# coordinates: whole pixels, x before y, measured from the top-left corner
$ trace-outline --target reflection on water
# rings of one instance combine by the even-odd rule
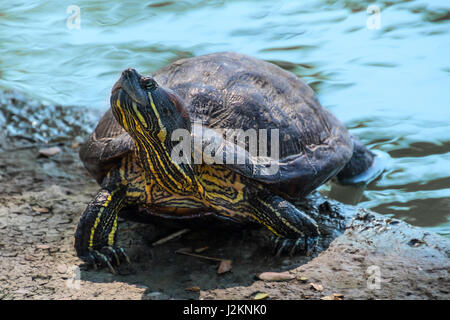
[[[140,1],[76,1],[81,11],[81,29],[68,29],[66,25],[68,1],[19,0],[13,2],[2,1],[0,6],[0,87],[20,89],[42,100],[67,105],[80,105],[101,111],[107,108],[110,88],[122,70],[131,66],[147,74],[176,59],[225,50],[242,52],[273,62],[305,79],[317,92],[323,105],[334,112],[363,142],[374,148],[388,152],[392,157],[390,168],[381,178],[371,184],[362,196],[360,205],[405,219],[410,222],[450,236],[450,187],[450,69],[449,0],[362,1],[352,0],[270,1]],[[380,29],[367,29],[366,23],[369,16],[366,10],[371,3],[380,7]]]

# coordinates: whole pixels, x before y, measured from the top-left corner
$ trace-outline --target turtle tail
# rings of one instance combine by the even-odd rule
[[[342,184],[368,184],[377,178],[385,169],[387,164],[387,160],[389,156],[385,153],[378,150],[371,151],[366,146],[362,144],[360,140],[352,135],[351,137],[354,147],[352,156],[350,160],[338,174],[337,177],[338,181]]]

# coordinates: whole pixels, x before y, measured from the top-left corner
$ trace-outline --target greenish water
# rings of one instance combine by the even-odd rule
[[[335,114],[365,143],[373,148],[388,152],[393,157],[388,170],[363,193],[360,205],[407,221],[448,236],[450,232],[450,6],[449,0],[423,1],[349,1],[243,1],[73,1],[46,1],[18,0],[13,2],[1,1],[0,9],[0,87],[19,89],[41,100],[66,105],[78,105],[101,111],[108,107],[110,89],[122,70],[133,66],[142,73],[150,73],[176,59],[220,51],[236,51],[274,62],[301,77],[315,89],[323,105]],[[72,4],[80,7],[80,29],[69,29],[67,7]],[[366,20],[377,21],[366,10],[371,3],[380,7],[380,29],[368,29]]]

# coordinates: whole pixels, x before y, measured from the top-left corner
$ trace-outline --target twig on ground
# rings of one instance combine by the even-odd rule
[[[176,232],[155,242],[151,245],[154,246],[161,245],[171,240],[184,234],[191,231],[189,230],[191,229],[183,229],[181,230]]]

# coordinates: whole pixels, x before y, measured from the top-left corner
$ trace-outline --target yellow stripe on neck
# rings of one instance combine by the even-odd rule
[[[135,102],[133,100],[132,105],[133,108],[135,113],[139,119],[140,123],[145,129],[147,128],[147,124],[144,117],[142,115],[139,111]]]
[[[165,147],[164,143],[165,143],[167,136],[167,130],[163,123],[162,122],[160,115],[154,103],[151,93],[148,93],[149,100],[154,113],[157,118],[160,130],[158,134],[157,133],[158,138],[164,146],[164,148],[163,148],[167,155],[167,159],[172,159],[171,158]],[[190,177],[185,174],[185,173],[180,166],[176,163],[170,160],[171,162],[183,176],[187,182],[191,185],[192,185],[192,181]],[[178,181],[168,174],[169,178],[178,186],[182,186]],[[156,153],[158,160],[162,165],[162,167],[163,167],[168,164],[163,164],[160,158]],[[164,184],[161,185],[165,188]]]
[[[115,108],[118,109],[120,112],[122,117],[122,121],[124,129],[127,131],[129,130],[128,124],[127,124],[125,115],[122,108],[121,107],[120,98],[120,94],[119,92],[119,97],[116,102],[117,107]]]
[[[156,107],[152,98],[151,93],[148,93],[149,100],[152,108],[158,120],[158,122],[160,130],[157,136],[158,136],[159,140],[163,143],[166,141],[167,133],[166,127],[164,125],[161,120],[160,114],[159,113]]]

